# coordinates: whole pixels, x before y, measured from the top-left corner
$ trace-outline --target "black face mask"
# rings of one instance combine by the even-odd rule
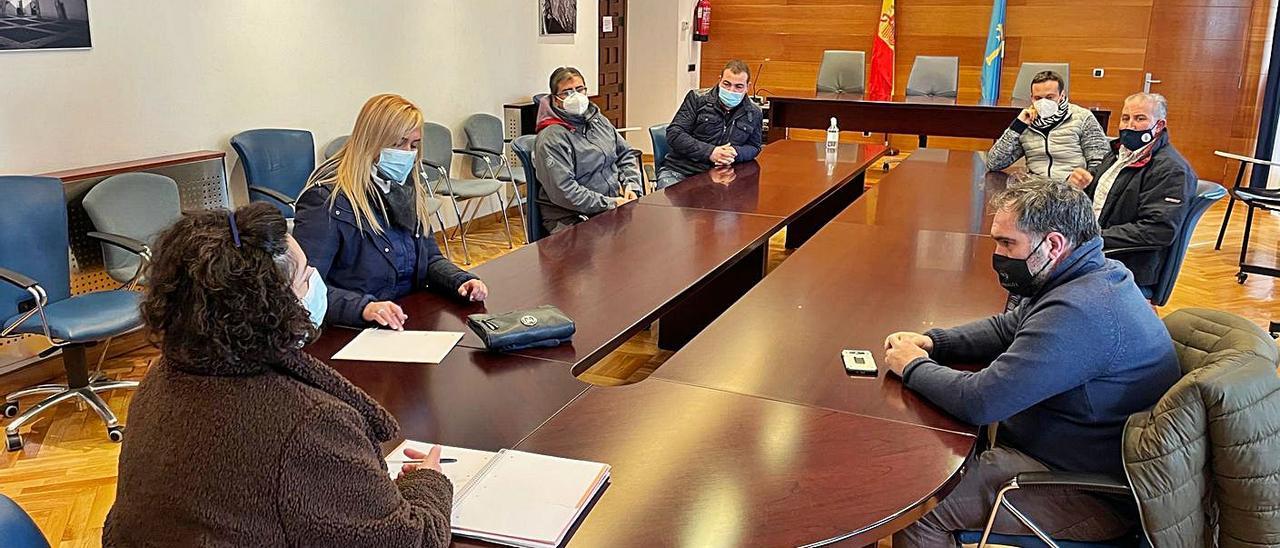
[[[1001,285],[1012,294],[1027,297],[1033,296],[1038,289],[1036,278],[1052,261],[1048,261],[1035,274],[1031,273],[1028,266],[1028,259],[1035,254],[1043,243],[1047,240],[1047,236],[1029,253],[1027,258],[1017,259],[993,253],[992,265],[998,276]]]
[[[1121,145],[1126,149],[1130,151],[1137,151],[1152,142],[1155,138],[1155,128],[1154,125],[1151,129],[1147,130],[1119,129],[1119,140]]]

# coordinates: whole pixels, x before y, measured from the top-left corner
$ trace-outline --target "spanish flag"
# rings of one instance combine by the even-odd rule
[[[882,7],[877,32],[874,38],[867,90],[867,98],[871,100],[890,100],[894,92],[895,38],[895,0],[882,0]]]

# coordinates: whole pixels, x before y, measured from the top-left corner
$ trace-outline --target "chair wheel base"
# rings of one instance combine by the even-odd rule
[[[19,410],[19,406],[17,402],[5,402],[2,413],[4,417],[8,418],[12,418],[17,415]]]
[[[1248,278],[1248,274],[1244,272],[1238,272],[1236,276],[1236,280],[1238,284],[1244,284]]]
[[[21,450],[23,446],[23,441],[20,434],[6,434],[6,450],[10,452],[16,452]]]
[[[122,442],[124,436],[123,427],[121,426],[117,426],[113,427],[107,427],[107,434],[111,442],[118,443]]]

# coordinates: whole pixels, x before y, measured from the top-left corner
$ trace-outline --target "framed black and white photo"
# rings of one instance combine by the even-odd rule
[[[540,35],[571,35],[576,33],[577,27],[577,0],[540,0],[540,13],[541,17],[540,30]]]
[[[0,0],[0,52],[9,51],[37,50],[82,49],[91,47],[91,40],[87,0]]]

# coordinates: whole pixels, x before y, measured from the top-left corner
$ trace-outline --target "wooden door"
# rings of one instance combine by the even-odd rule
[[[625,107],[626,43],[626,0],[599,0],[599,22],[598,63],[599,69],[597,103],[604,114],[616,128],[625,127],[626,112]]]
[[[1150,84],[1150,91],[1164,95],[1169,103],[1169,125],[1172,142],[1194,167],[1200,178],[1221,182],[1225,177],[1226,161],[1213,155],[1214,150],[1226,150],[1231,146],[1234,121],[1245,95],[1245,73],[1248,54],[1250,18],[1254,0],[1153,0],[1149,25],[1144,70],[1151,78],[1160,82]],[[1142,90],[1142,80],[1135,82],[1135,91]],[[1247,154],[1253,151],[1232,151]]]

